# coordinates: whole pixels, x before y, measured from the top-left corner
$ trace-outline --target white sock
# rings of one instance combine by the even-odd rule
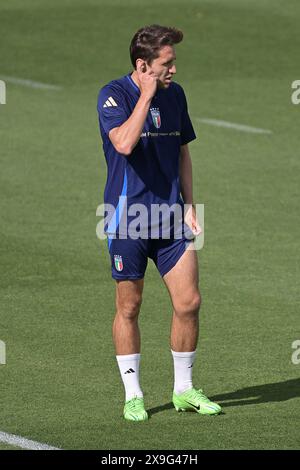
[[[116,356],[121,376],[125,389],[126,401],[130,400],[135,397],[143,398],[143,394],[140,387],[139,380],[139,374],[140,354],[132,354],[128,355],[118,355]]]
[[[192,370],[195,357],[197,351],[189,352],[175,352],[171,350],[173,358],[174,364],[174,391],[176,394],[180,394],[192,388],[193,387],[192,380]]]

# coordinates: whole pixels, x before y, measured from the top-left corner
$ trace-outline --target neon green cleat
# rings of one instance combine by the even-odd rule
[[[144,407],[144,402],[143,398],[139,398],[135,397],[134,398],[126,402],[124,408],[124,417],[126,420],[135,421],[145,421],[148,419],[148,415]]]
[[[177,411],[195,411],[200,414],[207,415],[215,415],[221,413],[222,409],[218,404],[211,401],[206,397],[201,389],[199,391],[193,388],[178,395],[173,392],[173,403]]]

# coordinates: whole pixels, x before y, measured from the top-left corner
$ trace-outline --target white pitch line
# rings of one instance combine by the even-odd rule
[[[20,436],[15,435],[6,433],[0,431],[0,442],[1,442],[25,449],[32,450],[61,450],[61,449],[50,446],[49,445],[30,440],[24,438]]]
[[[6,82],[18,85],[25,86],[32,88],[38,89],[53,90],[57,91],[62,89],[62,87],[60,86],[42,83],[26,79],[18,78],[9,76],[1,75],[0,73],[0,79],[4,80]]]
[[[262,134],[271,134],[274,133],[270,130],[252,127],[250,126],[234,123],[229,122],[221,120],[205,118],[196,118],[197,121],[205,124],[212,125],[219,127],[221,127],[233,129],[244,132]]]

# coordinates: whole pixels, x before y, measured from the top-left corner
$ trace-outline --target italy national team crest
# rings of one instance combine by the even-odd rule
[[[114,260],[115,266],[117,270],[118,272],[119,270],[119,272],[123,270],[123,265],[122,256],[118,255],[114,255]]]
[[[160,128],[161,124],[161,120],[159,108],[150,108],[151,113],[153,122],[156,128]]]

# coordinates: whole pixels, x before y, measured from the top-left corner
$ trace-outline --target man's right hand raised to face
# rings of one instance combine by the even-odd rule
[[[142,60],[138,59],[137,62],[137,71],[141,94],[151,100],[155,94],[157,90],[158,83],[158,79],[157,77],[146,62]]]

